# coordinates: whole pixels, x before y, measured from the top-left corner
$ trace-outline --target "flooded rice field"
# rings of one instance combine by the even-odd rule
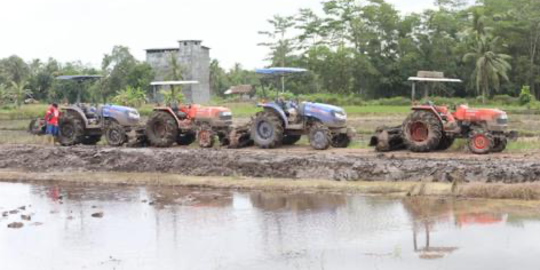
[[[533,207],[502,208],[492,202],[416,198],[402,199],[333,194],[317,194],[249,193],[178,188],[111,186],[40,185],[0,183],[0,268],[13,270],[42,269],[243,269],[502,269],[537,269],[537,259],[540,254],[540,211]]]

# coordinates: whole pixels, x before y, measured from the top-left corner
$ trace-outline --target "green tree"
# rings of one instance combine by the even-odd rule
[[[114,102],[125,106],[136,107],[140,107],[145,101],[145,93],[140,87],[136,88],[135,87],[127,86],[125,89],[118,91],[116,96],[113,99]]]
[[[467,62],[473,60],[475,64],[474,72],[472,76],[475,78],[477,93],[481,94],[483,103],[485,102],[485,97],[491,94],[490,90],[492,86],[495,90],[499,90],[502,79],[508,81],[508,71],[511,70],[511,66],[508,62],[511,56],[504,54],[497,53],[498,41],[498,37],[492,38],[489,36],[479,36],[472,48],[472,52],[468,53],[464,56],[464,61]]]
[[[13,81],[12,83],[11,81],[11,86],[9,89],[9,94],[17,107],[18,108],[22,105],[27,97],[32,94],[31,90],[27,89],[26,86],[27,85],[26,81],[17,82]]]

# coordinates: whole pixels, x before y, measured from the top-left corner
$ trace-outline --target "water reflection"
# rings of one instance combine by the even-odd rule
[[[0,218],[0,260],[4,269],[182,269],[458,269],[468,267],[472,255],[478,263],[478,269],[523,269],[535,262],[540,245],[540,237],[534,232],[540,228],[538,209],[509,208],[486,201],[476,201],[411,198],[403,200],[335,194],[294,194],[263,192],[242,192],[160,187],[0,184],[0,211],[7,211],[26,205],[27,209],[18,214]],[[30,226],[29,220],[22,229],[7,229],[8,223],[21,220],[20,214],[32,215],[32,222],[40,222],[42,226]],[[103,211],[103,218],[90,217],[97,211]]]

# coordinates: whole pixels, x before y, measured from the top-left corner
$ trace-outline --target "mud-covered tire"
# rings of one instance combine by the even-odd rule
[[[438,150],[442,151],[447,150],[452,146],[455,141],[455,138],[448,137],[444,135],[440,142],[438,148],[437,146],[437,150]]]
[[[77,116],[71,113],[67,113],[63,116],[59,118],[59,129],[58,140],[61,145],[66,146],[70,146],[80,144],[85,140],[84,131],[84,125],[81,119]]]
[[[191,132],[187,133],[181,134],[179,134],[177,138],[177,144],[181,146],[187,146],[192,144],[196,139],[196,134]]]
[[[107,143],[109,146],[118,147],[124,145],[127,141],[127,136],[124,127],[123,127],[119,124],[118,123],[113,121],[106,129],[105,132],[105,136]]]
[[[347,148],[350,144],[352,140],[352,138],[346,134],[337,134],[332,137],[331,142],[332,147],[337,148]]]
[[[174,117],[168,113],[162,111],[158,111],[153,113],[147,123],[145,132],[151,145],[157,147],[169,147],[173,145],[176,141],[178,137],[179,132],[177,123]]]
[[[329,148],[331,144],[330,132],[328,128],[322,124],[318,123],[314,123],[316,124],[313,124],[309,131],[309,141],[312,148],[316,150],[325,150]]]
[[[508,139],[506,138],[494,138],[494,144],[492,149],[491,152],[495,153],[499,153],[504,151],[506,148],[508,143]]]
[[[284,135],[283,139],[282,140],[282,145],[293,145],[297,143],[301,138],[301,135]]]
[[[30,134],[35,135],[45,135],[46,133],[46,125],[40,123],[41,120],[42,122],[42,119],[34,119],[29,123],[28,130],[27,130]]]
[[[214,132],[210,126],[206,125],[202,125],[198,130],[197,135],[197,140],[200,148],[212,148],[214,145],[216,140],[216,136]]]
[[[412,113],[404,122],[402,127],[405,141],[408,149],[413,152],[429,152],[437,150],[443,137],[443,126],[440,120],[433,112],[420,110]]]
[[[281,119],[276,114],[271,112],[265,111],[257,114],[253,122],[253,125],[251,131],[251,137],[256,145],[261,148],[274,148],[278,147],[282,144],[283,138],[284,128]]]
[[[91,135],[89,136],[84,136],[84,137],[81,142],[83,145],[87,145],[91,146],[92,145],[96,145],[101,139],[101,135]]]
[[[469,136],[468,143],[468,148],[472,153],[482,155],[490,153],[492,151],[494,144],[494,140],[492,135],[488,132],[480,128],[472,130]]]

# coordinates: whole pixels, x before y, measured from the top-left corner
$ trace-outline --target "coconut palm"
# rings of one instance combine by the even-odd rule
[[[0,105],[6,104],[7,103],[9,99],[8,90],[5,84],[0,84]]]
[[[511,56],[504,54],[497,53],[497,50],[499,38],[497,37],[492,38],[490,35],[478,35],[472,47],[472,52],[466,54],[463,59],[466,63],[474,59],[475,65],[475,69],[472,75],[473,80],[476,82],[476,88],[478,93],[482,95],[482,101],[485,102],[485,96],[490,94],[490,86],[497,90],[499,89],[502,80],[508,81],[508,73],[511,69],[511,66],[508,62]]]
[[[18,108],[21,106],[26,98],[31,95],[32,91],[26,88],[27,83],[26,81],[22,81],[18,83],[14,81],[12,82],[11,83],[11,87],[10,87],[8,92],[12,99],[13,100],[14,100],[17,107]]]

